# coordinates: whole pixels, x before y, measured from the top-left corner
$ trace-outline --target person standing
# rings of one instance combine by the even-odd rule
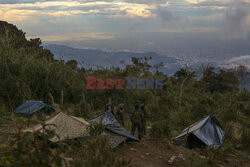
[[[140,141],[142,138],[142,119],[143,115],[140,109],[138,104],[135,105],[135,110],[132,112],[131,117],[132,126],[131,133],[133,135],[134,135],[137,128],[138,131],[138,137]]]
[[[116,117],[119,123],[124,127],[124,114],[123,116],[124,112],[124,104],[120,104],[117,110],[116,111]]]
[[[142,120],[142,131],[143,135],[146,135],[146,119],[147,115],[145,107],[145,106],[144,102],[142,105],[141,103],[141,110],[143,115]]]

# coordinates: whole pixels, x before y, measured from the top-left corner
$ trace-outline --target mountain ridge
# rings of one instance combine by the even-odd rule
[[[134,57],[140,58],[145,57],[153,57],[149,62],[150,65],[153,66],[162,62],[164,66],[158,69],[168,75],[172,75],[181,68],[188,67],[183,65],[183,60],[176,58],[165,56],[159,54],[154,52],[144,52],[122,51],[106,51],[98,49],[92,48],[83,49],[79,48],[75,48],[64,45],[51,44],[49,45],[44,45],[44,48],[50,50],[54,55],[55,59],[67,61],[71,60],[75,60],[78,62],[78,66],[80,67],[96,69],[101,68],[107,68],[116,67],[123,68],[127,65],[131,64],[131,58]],[[250,91],[250,76],[249,72],[246,76],[245,81],[246,85],[244,86]],[[208,65],[216,66],[215,67],[218,71],[221,69],[227,69],[226,66],[222,66],[212,62]],[[197,70],[198,67],[204,65],[201,63],[196,63],[189,67]]]
[[[109,52],[97,49],[85,49],[73,48],[68,46],[62,45],[57,45],[53,44],[55,45],[45,45],[44,48],[48,49],[54,54],[54,58],[60,60],[68,61],[71,60],[75,60],[78,62],[78,66],[80,67],[89,68],[94,68],[100,66],[105,67],[103,68],[118,67],[122,68],[126,65],[131,64],[131,58],[134,57],[140,58],[145,57],[152,57],[152,60],[149,61],[149,64],[153,66],[162,62],[165,66],[161,68],[161,72],[162,71],[169,74],[174,72],[180,68],[180,64],[178,63],[178,59],[173,58],[171,57],[163,56],[153,52],[141,52],[143,53],[137,52],[115,51],[113,51]]]

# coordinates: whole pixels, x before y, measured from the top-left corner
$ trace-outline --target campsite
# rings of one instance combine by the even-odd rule
[[[36,120],[42,120],[40,124],[33,124],[32,128],[28,123],[27,128],[20,129],[22,134],[38,133],[40,140],[44,142],[42,138],[43,134],[49,134],[52,132],[55,134],[48,138],[48,146],[52,149],[58,148],[63,143],[72,149],[76,149],[76,147],[83,147],[88,144],[97,144],[101,147],[105,147],[110,151],[115,152],[111,155],[122,159],[122,161],[115,162],[111,161],[111,166],[146,166],[150,167],[157,166],[200,166],[208,163],[208,166],[214,166],[214,164],[210,164],[207,162],[222,164],[212,156],[224,156],[216,151],[223,143],[226,134],[218,121],[215,117],[208,116],[184,129],[181,134],[172,139],[164,138],[160,140],[149,136],[145,135],[143,140],[140,141],[123,127],[122,126],[111,112],[107,111],[97,115],[87,121],[83,118],[70,115],[62,112],[58,112],[50,106],[49,108],[53,111],[53,114],[49,113],[49,119],[47,110],[42,110],[48,105],[40,101],[29,100],[26,101],[15,109],[16,117],[25,118],[24,122],[29,123],[31,119]],[[235,159],[235,156],[232,155],[226,156],[231,158],[227,165],[228,166],[237,166],[239,163],[247,165],[248,159],[248,155],[240,154],[246,158],[242,159]],[[62,164],[68,166],[77,166],[79,162],[75,162],[71,157],[62,162]],[[100,157],[98,157],[98,162],[90,162],[90,166],[102,166],[103,161],[100,161]],[[180,140],[182,144],[175,142],[184,137],[184,140]],[[23,117],[23,113],[32,115]],[[211,156],[208,152],[213,152],[214,155]],[[149,125],[146,130],[150,131]],[[44,112],[46,114],[41,114],[40,112]],[[39,113],[39,116],[33,116]],[[70,152],[75,150],[65,152]]]
[[[78,66],[75,60],[66,61],[54,59],[54,55],[48,50],[43,48],[42,42],[39,38],[27,40],[25,33],[12,24],[0,20],[0,140],[0,166],[6,167],[17,166],[23,167],[30,166],[41,166],[62,167],[66,166],[79,167],[167,167],[248,167],[250,162],[249,145],[250,135],[249,131],[250,91],[239,87],[241,81],[238,76],[243,76],[248,73],[243,67],[235,69],[215,71],[211,66],[205,67],[198,72],[185,68],[180,69],[171,76],[165,74],[149,64],[149,58],[132,58],[130,63],[123,68],[115,67],[108,69],[103,68],[97,69],[87,69]],[[132,77],[157,79],[161,78],[163,82],[162,89],[86,89],[87,80],[89,76],[103,79]],[[136,112],[142,115],[142,105],[147,112],[144,116],[145,130],[141,135],[140,125],[142,120],[137,121]],[[123,118],[116,115],[123,105]],[[138,126],[133,135],[132,128]]]

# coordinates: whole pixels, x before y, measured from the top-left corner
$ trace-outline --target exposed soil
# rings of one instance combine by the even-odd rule
[[[185,147],[171,144],[167,139],[162,141],[156,141],[148,139],[144,139],[139,142],[126,143],[119,147],[117,151],[119,156],[131,161],[131,167],[169,167],[167,166],[176,167],[181,167],[180,164],[184,164],[189,167],[193,166],[189,156],[195,153],[198,155],[198,160],[196,156],[193,161],[204,161],[208,159],[207,157],[200,155],[199,150],[191,150]],[[250,162],[250,157],[247,153],[238,151],[235,155],[230,153],[222,162],[217,160],[213,161],[211,165],[208,164],[208,166],[213,166],[216,161],[216,166],[223,167],[248,167]],[[176,158],[170,164],[169,160],[174,157]]]
[[[172,165],[168,163],[169,159],[173,156],[177,156],[182,154],[182,155],[190,151],[185,148],[180,147],[182,148],[177,149],[175,148],[169,147],[168,148],[166,143],[157,141],[149,140],[145,139],[138,143],[129,143],[125,144],[119,148],[122,157],[126,158],[131,160],[131,166],[134,167],[160,167],[173,166],[173,163]]]

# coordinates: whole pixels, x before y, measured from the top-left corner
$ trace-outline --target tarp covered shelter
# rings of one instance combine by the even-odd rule
[[[90,123],[100,123],[104,125],[105,125],[105,129],[108,131],[106,132],[109,137],[111,141],[112,146],[117,145],[118,145],[128,139],[136,141],[139,141],[136,137],[131,134],[124,128],[120,125],[120,124],[115,118],[111,112],[108,111],[104,113],[99,115],[88,121]]]
[[[88,136],[88,132],[87,128],[90,124],[82,118],[72,116],[64,114],[65,113],[61,112],[57,114],[57,115],[46,121],[45,120],[46,129],[53,130],[55,131],[55,137],[51,139],[52,142],[56,142],[61,141],[67,139],[72,139],[84,136]],[[38,124],[32,128],[29,128],[22,131],[27,132],[41,131],[41,133],[43,129],[43,125],[42,124]]]
[[[24,115],[31,115],[38,111],[43,109],[47,107],[47,105],[41,101],[29,100],[26,101],[22,104],[17,107],[14,111],[14,113],[16,113]]]
[[[210,147],[218,148],[223,142],[225,137],[225,133],[221,126],[217,120],[217,119],[209,115],[205,118],[191,125],[185,129],[183,131],[180,135],[176,136],[175,139],[181,138],[182,137],[188,135],[187,141],[187,145],[191,148],[201,147],[204,145],[206,145]]]

